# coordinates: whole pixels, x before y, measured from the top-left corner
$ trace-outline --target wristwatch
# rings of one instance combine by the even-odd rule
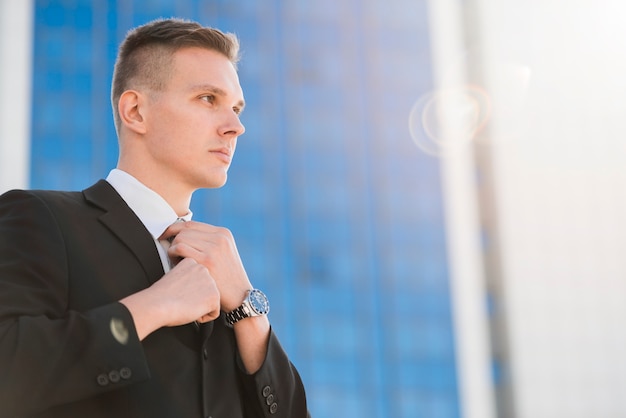
[[[253,289],[248,291],[247,295],[241,306],[230,312],[225,314],[226,322],[231,325],[245,318],[258,316],[267,315],[269,311],[269,300],[263,292],[257,289]]]

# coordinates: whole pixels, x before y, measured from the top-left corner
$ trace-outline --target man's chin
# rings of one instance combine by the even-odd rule
[[[225,175],[224,174],[223,178],[213,178],[206,182],[204,186],[204,188],[213,189],[217,189],[222,187],[226,184],[227,180],[227,176]]]

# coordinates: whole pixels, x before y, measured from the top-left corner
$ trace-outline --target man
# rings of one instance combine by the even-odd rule
[[[82,192],[12,191],[0,197],[0,417],[281,417],[297,418],[308,416],[303,383],[272,331],[267,317],[268,303],[263,293],[253,288],[240,259],[232,236],[227,229],[193,221],[188,207],[194,190],[223,186],[238,138],[245,131],[239,117],[245,103],[237,74],[238,42],[234,36],[190,22],[173,19],[155,21],[132,30],[120,47],[113,78],[112,101],[120,148],[118,166],[108,177]]]

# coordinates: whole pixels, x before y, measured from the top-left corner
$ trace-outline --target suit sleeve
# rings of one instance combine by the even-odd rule
[[[275,333],[271,330],[266,357],[262,366],[256,373],[249,375],[244,372],[245,368],[239,358],[239,363],[245,394],[247,401],[244,406],[246,410],[245,416],[264,418],[305,418],[310,417],[308,412],[304,387],[300,377],[294,365],[290,362]]]
[[[129,312],[117,301],[82,313],[68,308],[68,296],[71,290],[65,238],[53,213],[42,199],[32,192],[13,191],[0,196],[0,417],[22,415],[44,410],[52,406],[89,398],[149,378],[148,367]],[[81,280],[72,276],[71,280]]]

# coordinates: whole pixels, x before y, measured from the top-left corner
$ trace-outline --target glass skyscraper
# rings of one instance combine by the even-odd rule
[[[239,74],[248,106],[242,118],[247,130],[240,140],[227,185],[223,189],[199,191],[193,199],[194,218],[232,229],[250,279],[272,300],[271,323],[304,378],[313,417],[455,418],[460,416],[438,160],[421,152],[410,139],[407,117],[414,102],[432,88],[426,0],[301,1],[115,0],[36,0],[35,5],[35,37],[33,70],[31,188],[83,189],[104,176],[116,165],[117,145],[109,101],[110,81],[117,48],[128,29],[158,17],[180,16],[238,34],[243,48]]]

